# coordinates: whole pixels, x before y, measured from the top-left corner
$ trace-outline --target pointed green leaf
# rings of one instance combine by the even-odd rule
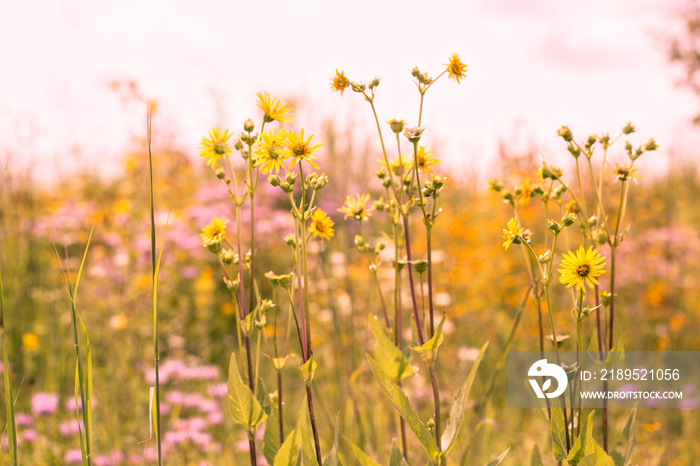
[[[302,447],[301,451],[302,465],[305,466],[319,466],[319,464],[315,454],[314,446],[308,434],[303,426],[299,426],[301,430],[302,438]]]
[[[593,360],[598,366],[609,369],[613,368],[619,362],[625,359],[625,354],[624,345],[620,335],[618,335],[618,339],[615,345],[607,354],[604,361],[602,361],[594,357]]]
[[[557,461],[562,461],[567,458],[566,439],[566,428],[562,410],[559,406],[559,404],[555,399],[551,411],[551,418],[550,427],[552,438],[552,448],[554,456]]]
[[[19,465],[18,458],[17,439],[15,418],[14,401],[10,377],[9,361],[5,344],[4,333],[0,333],[0,342],[2,346],[4,375],[5,397],[5,403],[7,419],[7,424],[9,451],[12,466]],[[0,278],[0,305],[2,302],[2,298],[1,275]]]
[[[279,450],[274,459],[273,466],[296,466],[300,456],[301,441],[302,442],[300,426],[298,426],[291,431],[279,449]]]
[[[496,466],[501,463],[508,453],[510,449],[510,447],[495,459],[487,464],[486,466]]]
[[[339,422],[339,418],[340,412],[339,412],[336,419],[334,438],[333,445],[328,455],[324,461],[322,466],[342,466],[342,462],[339,456],[338,451],[338,442]]]
[[[568,462],[573,465],[577,464],[585,457],[593,454],[595,450],[592,434],[593,422],[592,422],[595,411],[594,410],[589,413],[586,424],[584,425],[580,435],[576,439],[567,457]]]
[[[444,312],[442,318],[433,336],[426,342],[423,345],[413,348],[428,365],[432,365],[437,358],[438,350],[444,339],[442,332],[442,328],[445,321],[445,315]]]
[[[543,466],[543,463],[541,455],[537,444],[536,443],[533,449],[531,457],[530,466]]]
[[[464,416],[464,408],[469,396],[478,368],[488,345],[488,340],[482,347],[474,363],[466,380],[459,390],[450,411],[446,427],[441,438],[441,444],[444,452],[448,453],[455,441],[458,435],[462,425]]]
[[[317,367],[317,363],[316,363],[312,354],[307,361],[300,366],[304,380],[307,386],[310,385],[313,380]]]
[[[395,384],[370,355],[366,354],[371,369],[382,391],[393,403],[405,420],[410,429],[412,430],[425,449],[432,458],[437,458],[440,452],[433,438],[432,432],[428,430],[427,426],[421,421],[418,415],[408,399],[399,386]]]
[[[607,454],[601,446],[592,438],[592,444],[594,448],[593,454],[586,457],[579,463],[579,466],[615,466],[616,464],[613,460],[613,458]]]
[[[370,328],[374,336],[376,343],[374,350],[374,357],[384,372],[392,378],[394,382],[398,382],[414,374],[413,368],[400,350],[394,344],[386,334],[380,321],[374,316],[370,315],[369,320],[370,324]]]
[[[243,381],[240,375],[236,361],[235,354],[232,354],[230,361],[228,385],[228,404],[230,413],[234,422],[248,427],[251,432],[255,431],[260,423],[267,419],[267,416],[259,402],[255,397],[250,389]]]
[[[262,378],[258,377],[255,394],[256,398],[265,412],[269,417],[271,408],[271,402],[269,397],[266,391]]]
[[[396,439],[393,439],[391,452],[390,459],[390,466],[408,466],[408,464],[405,460],[399,447]]]
[[[156,406],[156,396],[155,387],[149,387],[149,440],[155,436],[157,439],[158,431],[158,424]]]
[[[345,441],[349,444],[358,461],[359,466],[382,466],[363,451],[346,437],[344,437]]]
[[[273,464],[276,456],[280,448],[281,440],[280,442],[279,419],[279,410],[273,407],[270,412],[268,420],[266,424],[263,439],[263,454],[269,464]]]
[[[635,430],[636,422],[636,416],[637,408],[635,403],[635,405],[631,412],[625,427],[623,433],[627,441],[624,452],[624,464],[626,465],[630,464],[632,457],[636,444]]]

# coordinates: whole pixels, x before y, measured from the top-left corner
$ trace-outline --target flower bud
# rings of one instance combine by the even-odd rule
[[[652,138],[645,144],[644,149],[647,151],[655,151],[658,147],[653,138]]]
[[[295,183],[297,175],[295,172],[287,172],[285,179],[287,183],[291,186],[293,186]]]
[[[370,82],[369,87],[369,89],[372,89],[378,86],[381,80],[380,78],[375,78]]]
[[[622,130],[623,134],[627,135],[635,132],[635,127],[629,122]]]
[[[251,132],[254,130],[254,124],[252,120],[250,119],[246,119],[243,124],[244,130],[245,131],[250,133]]]
[[[547,225],[548,229],[552,231],[555,235],[561,232],[562,226],[558,223],[552,219],[548,219],[547,221]]]
[[[366,87],[365,84],[361,83],[357,83],[351,82],[350,85],[353,91],[359,93],[365,92],[364,91]]]
[[[296,246],[296,240],[294,234],[289,234],[284,237],[284,239],[285,243],[289,246],[293,248],[297,247]]]
[[[408,140],[412,143],[416,143],[420,140],[422,133],[425,129],[425,127],[419,127],[415,126],[413,127],[404,127],[404,134]]]
[[[226,175],[224,170],[221,168],[217,168],[215,172],[216,177],[221,180],[225,179]]]
[[[413,262],[414,270],[421,275],[427,271],[428,267],[428,262],[425,260],[418,260]]]
[[[576,158],[578,158],[580,155],[580,149],[572,144],[573,143],[569,143],[567,147],[567,150]]]
[[[237,139],[234,145],[234,148],[239,151],[243,149],[243,143],[240,138],[238,141]]]
[[[276,306],[272,301],[267,299],[263,299],[260,304],[260,310],[263,312],[267,312],[271,310]]]
[[[543,264],[548,263],[551,259],[551,252],[552,251],[548,250],[543,254],[538,257],[538,261]]]
[[[404,120],[399,120],[393,119],[388,121],[392,131],[396,134],[400,134],[403,129],[405,124]]]
[[[566,142],[570,142],[573,140],[573,136],[568,126],[562,126],[557,132],[558,135],[563,138]]]
[[[567,227],[572,226],[576,219],[576,215],[572,213],[568,213],[562,217],[561,221],[564,227]]]
[[[272,174],[268,176],[268,182],[274,187],[276,187],[280,186],[281,180],[279,176],[275,174]]]
[[[220,254],[221,259],[223,263],[229,265],[233,263],[235,259],[237,259],[238,254],[228,249],[223,249]]]

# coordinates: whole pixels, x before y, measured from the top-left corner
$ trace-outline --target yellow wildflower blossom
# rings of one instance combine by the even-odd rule
[[[316,209],[311,216],[311,223],[308,228],[309,233],[313,233],[314,237],[320,237],[323,239],[330,239],[334,234],[334,228],[333,230],[334,222],[326,213],[319,209]]]
[[[344,213],[346,220],[349,216],[358,221],[366,220],[370,217],[373,207],[365,208],[365,204],[370,200],[370,194],[358,194],[353,198],[352,196],[348,195],[342,208],[338,209],[338,211]]]
[[[254,163],[256,167],[260,166],[263,174],[274,172],[275,174],[279,173],[281,167],[283,167],[283,160],[286,155],[284,148],[284,142],[286,138],[286,131],[282,130],[264,131],[255,145],[254,156]]]
[[[420,146],[416,154],[417,162],[417,166],[419,170],[423,173],[430,173],[433,171],[430,167],[439,163],[440,163],[440,160],[432,156],[432,150],[426,150],[425,146]]]
[[[266,91],[264,95],[261,93],[257,93],[258,99],[257,107],[261,108],[264,113],[263,121],[267,123],[274,121],[277,121],[283,124],[283,123],[292,121],[292,117],[288,113],[288,109],[286,104],[281,104],[275,97],[271,97]]]
[[[524,232],[524,228],[520,228],[515,218],[512,218],[507,225],[508,229],[503,229],[502,233],[502,237],[506,240],[503,244],[504,249],[507,250],[513,243],[520,244],[522,240],[522,233]]]
[[[449,79],[454,79],[460,85],[460,80],[466,76],[466,65],[461,62],[458,54],[453,53],[450,59],[448,64],[446,64],[447,68],[448,74]]]
[[[350,84],[349,79],[345,76],[343,71],[338,72],[336,69],[336,76],[332,78],[330,87],[334,91],[340,91],[342,97],[344,91]]]
[[[201,237],[203,246],[207,247],[216,244],[221,243],[224,239],[226,235],[226,225],[228,220],[222,217],[220,218],[214,217],[213,221],[202,229]]]
[[[568,288],[575,286],[577,290],[585,290],[586,283],[592,289],[598,282],[596,278],[604,273],[604,263],[605,257],[601,256],[598,251],[591,246],[587,251],[581,245],[576,252],[569,251],[568,256],[565,252],[558,271],[562,274],[559,279],[561,283],[567,285]]]
[[[207,166],[215,167],[219,159],[232,152],[232,148],[228,144],[228,140],[232,135],[228,129],[222,131],[221,128],[213,127],[208,138],[202,138],[200,145],[200,157],[208,159],[207,162]]]
[[[304,130],[302,129],[299,134],[292,132],[286,132],[285,143],[286,149],[287,147],[286,157],[293,157],[293,159],[289,166],[289,168],[303,160],[307,161],[314,169],[320,169],[313,160],[319,160],[310,154],[320,149],[325,144],[321,143],[311,145],[313,134],[306,140],[304,138]]]

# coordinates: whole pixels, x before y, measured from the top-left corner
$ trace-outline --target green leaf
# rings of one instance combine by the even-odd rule
[[[256,398],[260,404],[266,414],[269,416],[271,411],[271,402],[266,391],[262,378],[258,377],[255,394]]]
[[[458,435],[462,425],[464,416],[464,408],[469,396],[478,368],[488,345],[487,341],[482,347],[473,365],[467,378],[464,383],[460,388],[450,410],[449,416],[445,430],[441,438],[441,443],[444,453],[447,454],[452,447]]]
[[[300,366],[304,380],[307,386],[310,385],[314,377],[317,368],[317,364],[314,359],[313,353],[306,362]]]
[[[300,458],[300,451],[302,439],[300,426],[297,427],[291,431],[280,447],[274,459],[273,466],[296,466],[298,461]]]
[[[339,418],[340,412],[339,412],[336,419],[334,438],[333,445],[330,452],[324,461],[322,466],[342,466],[343,464],[339,456],[338,451],[338,442],[339,422]]]
[[[280,448],[281,441],[279,427],[279,410],[273,407],[270,412],[268,420],[266,424],[263,439],[263,454],[266,459],[268,464],[273,464],[276,456]]]
[[[611,369],[615,366],[621,361],[625,359],[625,354],[624,345],[620,335],[618,335],[618,339],[616,344],[607,354],[605,360],[602,361],[597,358],[593,357],[593,361],[599,366],[604,368]]]
[[[567,458],[566,437],[566,428],[562,410],[559,406],[559,402],[555,400],[551,410],[552,415],[551,418],[550,427],[552,438],[552,448],[554,456],[557,461],[562,461]]]
[[[636,445],[635,429],[636,423],[636,416],[637,408],[635,403],[635,405],[631,412],[623,432],[627,442],[624,452],[624,464],[627,465],[631,463],[632,456]]]
[[[495,459],[487,464],[486,466],[496,466],[501,463],[510,450],[510,447]]]
[[[536,443],[533,449],[530,462],[530,466],[543,466],[543,463],[541,455],[537,444]]]
[[[576,465],[585,457],[593,454],[595,450],[595,447],[593,443],[592,431],[593,427],[593,417],[595,412],[594,410],[589,413],[586,424],[584,425],[580,435],[576,438],[566,460],[572,465]]]
[[[352,450],[358,461],[359,466],[382,466],[373,459],[352,442],[344,436],[345,441],[349,444]]]
[[[390,459],[390,466],[408,466],[408,464],[405,460],[399,447],[396,439],[393,439],[391,452]]]
[[[591,438],[591,442],[593,446],[593,453],[582,460],[579,464],[579,466],[615,466],[615,462],[613,460],[595,440]]]
[[[395,384],[370,355],[366,354],[371,369],[382,391],[393,403],[410,428],[414,433],[425,449],[432,458],[437,458],[440,452],[433,438],[432,433],[420,419],[408,399],[399,386]]]
[[[388,376],[390,376],[394,382],[398,382],[414,374],[413,368],[400,350],[394,344],[386,334],[383,328],[383,325],[374,315],[369,316],[370,328],[374,336],[376,343],[374,350],[374,356],[380,366]]]
[[[319,466],[319,464],[315,454],[314,445],[313,445],[309,436],[305,429],[301,426],[299,426],[301,430],[302,438],[302,466]]]
[[[16,429],[14,404],[13,393],[10,378],[10,372],[7,352],[5,344],[4,333],[0,333],[0,342],[2,346],[4,375],[5,397],[5,403],[7,418],[7,423],[9,454],[12,461],[11,464],[15,466],[19,464],[18,459],[18,455]],[[2,288],[0,283],[0,303],[2,303]],[[1,275],[0,282],[1,284]]]
[[[418,353],[428,365],[432,365],[437,358],[438,350],[444,339],[442,332],[442,328],[445,320],[445,315],[444,312],[442,318],[433,336],[426,342],[422,345],[412,349]]]
[[[228,390],[228,404],[230,413],[234,422],[248,427],[250,432],[254,432],[260,423],[266,420],[267,416],[259,402],[255,397],[250,389],[243,381],[240,375],[236,361],[235,354],[232,353],[229,369]]]

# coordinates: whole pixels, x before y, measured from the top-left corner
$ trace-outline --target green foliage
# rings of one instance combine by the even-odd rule
[[[263,440],[263,455],[269,464],[273,464],[276,456],[280,448],[281,441],[279,427],[279,410],[273,406],[270,411],[268,420],[266,424]]]
[[[595,450],[594,441],[592,434],[593,426],[593,418],[595,411],[591,411],[588,416],[587,421],[584,425],[579,436],[575,440],[571,448],[567,457],[567,461],[572,465],[576,465],[585,457],[594,454]]]
[[[496,466],[501,463],[506,456],[510,450],[510,447],[492,461],[487,464],[486,466]]]
[[[376,343],[374,351],[374,356],[377,363],[388,376],[396,383],[401,381],[410,376],[414,375],[414,370],[404,355],[387,336],[382,323],[374,316],[369,317],[370,328],[375,339]]]
[[[260,424],[268,418],[260,403],[249,388],[242,379],[238,369],[235,354],[232,354],[230,360],[228,386],[228,402],[229,412],[235,423],[246,426],[251,433],[255,432]]]
[[[393,439],[392,444],[392,448],[390,458],[390,462],[389,466],[408,466],[408,464],[405,460],[397,443],[396,439]]]
[[[562,409],[557,401],[555,401],[551,409],[551,415],[550,428],[552,439],[552,449],[554,456],[557,461],[564,461],[567,457],[566,426]]]
[[[349,440],[350,439],[345,438],[346,441],[351,448],[358,462],[359,466],[381,466],[381,465],[364,452],[362,449]]]
[[[443,325],[445,320],[445,313],[443,316],[433,336],[422,345],[413,348],[429,366],[430,365],[434,364],[438,354],[438,350],[444,339],[442,332]]]
[[[391,379],[381,368],[378,364],[370,355],[366,354],[368,360],[372,371],[379,385],[381,390],[385,395],[394,405],[427,452],[433,458],[437,458],[440,452],[430,431],[427,427],[421,420],[405,394]]]
[[[333,445],[328,455],[324,461],[322,466],[342,466],[343,464],[339,455],[338,450],[339,419],[340,414],[339,412],[336,418]]]

